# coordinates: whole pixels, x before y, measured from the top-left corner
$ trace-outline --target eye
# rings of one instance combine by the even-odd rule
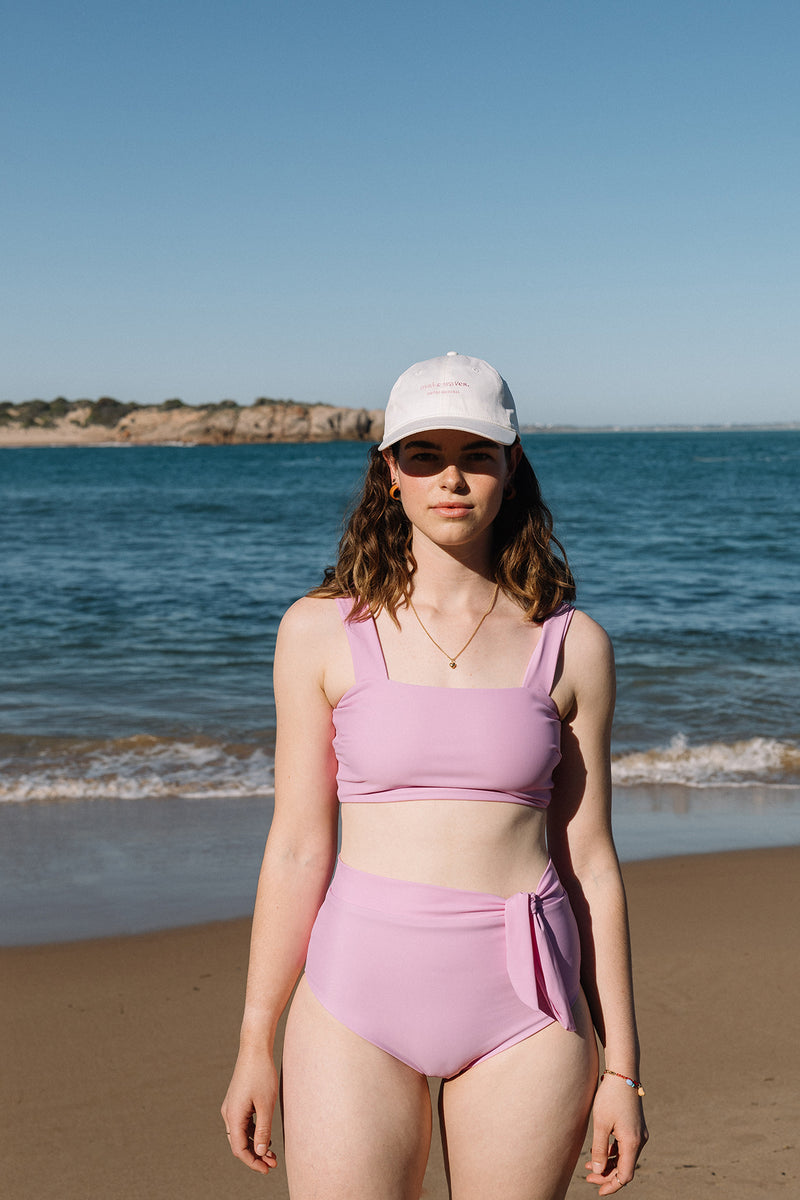
[[[489,451],[480,451],[476,450],[471,452],[467,455],[466,460],[470,465],[483,465],[495,462],[495,456]]]

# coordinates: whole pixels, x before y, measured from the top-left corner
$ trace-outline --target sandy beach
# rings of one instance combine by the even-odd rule
[[[282,1170],[263,1181],[230,1159],[218,1110],[234,1059],[246,967],[248,922],[238,920],[138,936],[0,950],[2,974],[4,1196],[9,1200],[170,1200],[183,1196],[211,1200],[257,1195],[282,1200],[288,1195]],[[632,1190],[649,1200],[690,1200],[716,1194],[732,1200],[796,1196],[798,1174],[795,1145],[800,1119],[798,1041],[795,1035],[798,975],[797,885],[800,847],[642,861],[624,866],[630,904],[650,1137]],[[447,1193],[436,1134],[424,1190],[428,1200],[445,1200]],[[568,1200],[595,1194],[577,1171]]]

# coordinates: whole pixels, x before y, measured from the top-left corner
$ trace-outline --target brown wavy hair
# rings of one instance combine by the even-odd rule
[[[377,444],[371,448],[362,491],[346,521],[336,564],[325,569],[323,582],[308,593],[312,597],[325,598],[356,597],[352,618],[358,620],[386,609],[397,623],[397,609],[408,599],[417,565],[411,549],[412,528],[400,502],[390,497],[391,475]],[[528,620],[542,622],[564,602],[575,600],[575,582],[563,547],[553,533],[553,517],[542,498],[539,482],[527,457],[522,453],[513,475],[511,495],[505,496],[493,527],[493,576],[504,592],[521,606]],[[397,459],[397,445],[391,451]]]

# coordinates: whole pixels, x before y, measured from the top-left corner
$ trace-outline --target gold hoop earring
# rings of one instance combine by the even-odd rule
[[[389,490],[390,497],[394,500],[400,500],[400,490],[398,484],[395,482],[393,482]]]

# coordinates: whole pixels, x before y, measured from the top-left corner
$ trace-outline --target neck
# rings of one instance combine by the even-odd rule
[[[413,594],[415,602],[429,603],[436,607],[454,607],[487,604],[495,585],[488,538],[484,544],[444,548],[415,533],[412,542],[412,550],[417,566],[413,579]]]

